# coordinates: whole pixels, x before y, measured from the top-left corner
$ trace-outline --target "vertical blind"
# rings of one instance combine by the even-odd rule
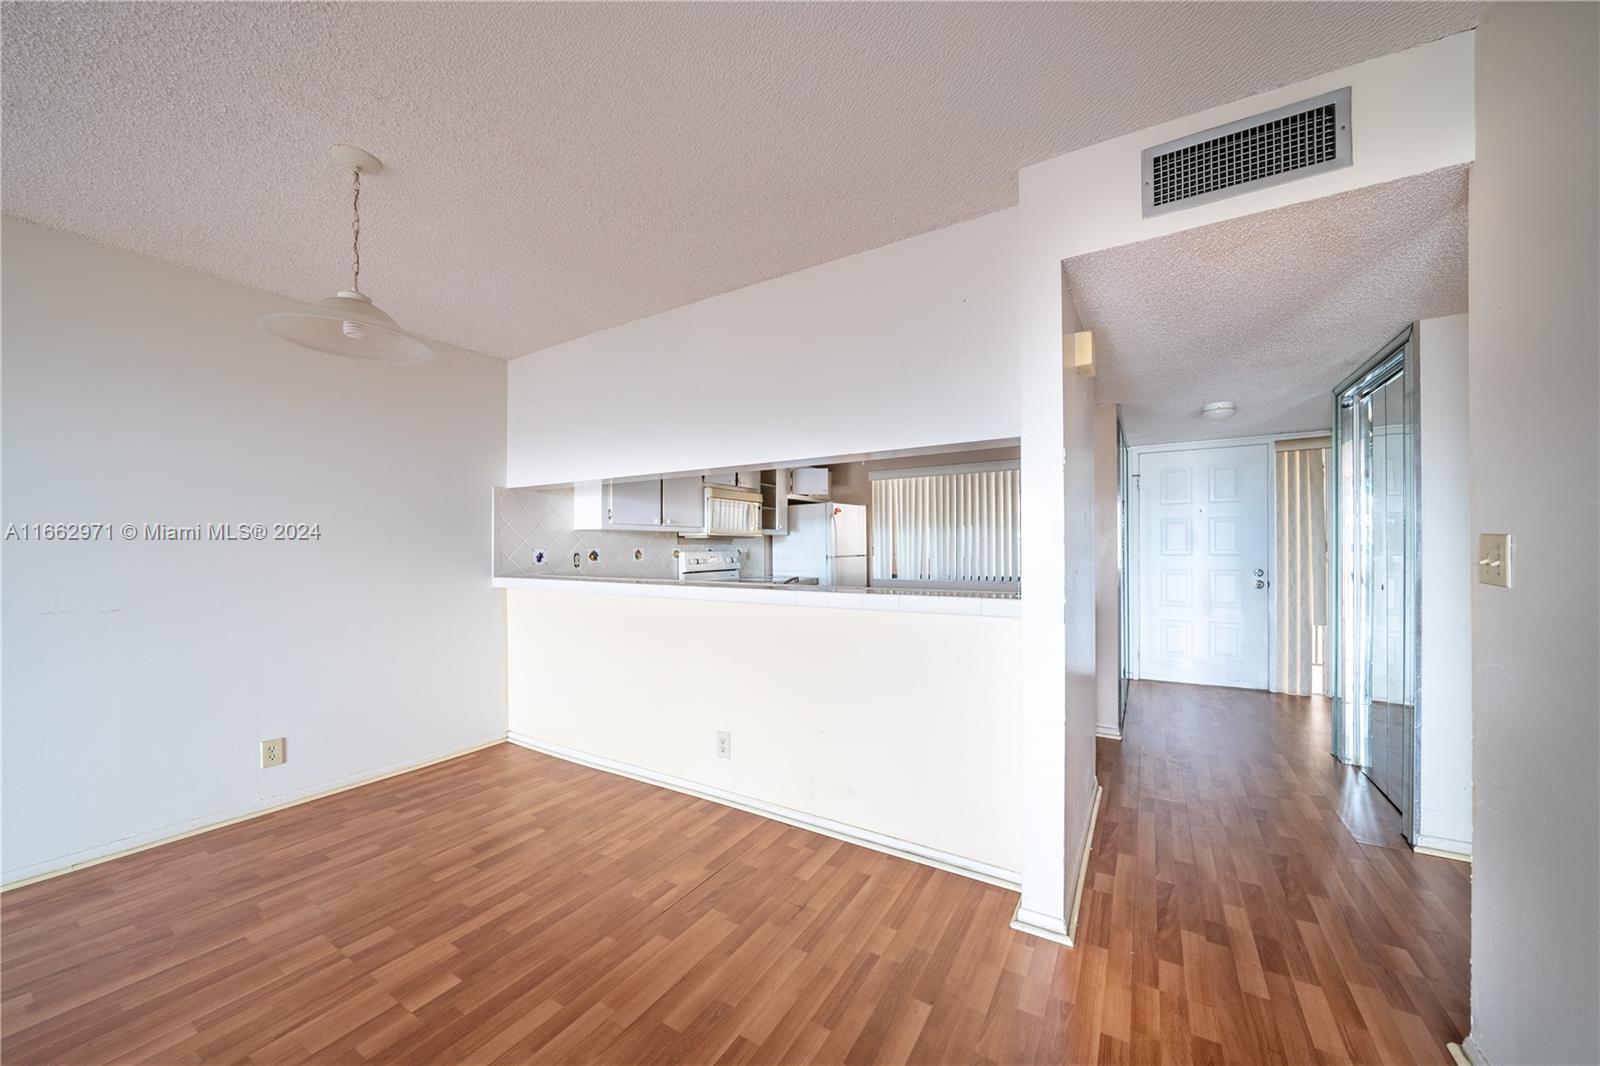
[[[1277,571],[1274,576],[1278,618],[1273,691],[1302,695],[1328,691],[1325,662],[1328,627],[1327,566],[1327,497],[1326,474],[1328,451],[1326,437],[1303,441],[1280,442],[1276,452],[1277,510],[1275,525]]]
[[[872,512],[872,579],[878,581],[901,580],[933,582],[1019,581],[1019,549],[1020,473],[1015,468],[933,473],[903,476],[874,473],[871,488]]]

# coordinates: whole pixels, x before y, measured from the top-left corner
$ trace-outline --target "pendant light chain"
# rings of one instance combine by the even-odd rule
[[[361,169],[355,166],[352,170],[353,176],[353,196],[352,201],[353,223],[353,237],[352,244],[353,264],[352,291],[359,292],[360,256],[359,242],[360,238],[360,218],[359,214],[360,182]]]
[[[342,170],[350,173],[350,272],[347,287],[340,287],[330,296],[312,301],[295,309],[270,311],[256,319],[266,333],[304,349],[352,359],[389,363],[421,363],[436,357],[430,343],[401,327],[360,290],[361,254],[361,228],[360,205],[363,171],[376,175],[384,171],[383,161],[355,145],[334,144],[328,154],[338,166],[324,177],[334,181]]]

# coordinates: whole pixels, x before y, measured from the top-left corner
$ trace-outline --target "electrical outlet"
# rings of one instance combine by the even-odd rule
[[[262,768],[266,768],[281,765],[286,761],[286,739],[281,737],[263,741],[260,745],[260,763]]]
[[[731,733],[724,731],[718,731],[716,735],[717,741],[716,751],[719,758],[726,759],[731,759]]]

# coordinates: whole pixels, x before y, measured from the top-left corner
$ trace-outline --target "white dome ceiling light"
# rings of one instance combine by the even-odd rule
[[[1236,412],[1235,404],[1230,401],[1213,401],[1203,405],[1200,411],[1201,417],[1213,421],[1221,421],[1231,418]]]
[[[269,333],[303,347],[343,357],[393,363],[419,363],[433,358],[434,352],[426,342],[403,329],[359,290],[360,254],[360,226],[359,203],[362,172],[373,174],[382,170],[382,162],[362,149],[343,144],[334,146],[330,153],[336,162],[352,171],[352,279],[350,288],[292,311],[272,312],[260,317],[257,322]]]

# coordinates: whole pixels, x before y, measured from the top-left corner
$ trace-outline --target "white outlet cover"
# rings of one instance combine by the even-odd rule
[[[719,758],[731,759],[731,733],[724,731],[717,731],[717,754]]]

